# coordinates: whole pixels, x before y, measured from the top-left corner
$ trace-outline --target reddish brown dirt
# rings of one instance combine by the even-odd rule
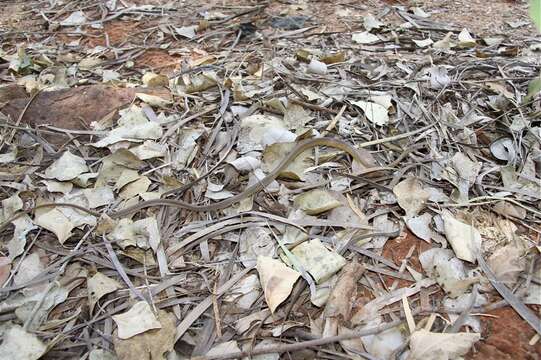
[[[153,71],[153,72],[167,74],[172,73],[180,64],[180,57],[170,55],[164,50],[152,49],[147,51],[136,59],[136,67],[140,69],[149,69]]]
[[[537,360],[541,358],[541,342],[538,341],[536,345],[531,347],[528,343],[535,333],[535,332],[526,322],[521,319],[513,309],[508,307],[489,312],[497,318],[487,317],[482,317],[483,331],[482,332],[484,339],[475,346],[475,351],[470,352],[467,358],[473,360],[499,359],[504,360]]]
[[[85,45],[86,46],[91,48],[97,46],[106,46],[107,42],[106,39],[108,36],[109,45],[113,46],[117,46],[129,40],[138,30],[139,23],[132,21],[123,21],[120,20],[116,21],[112,21],[104,24],[104,29],[99,30],[95,30],[91,32],[92,35],[96,35],[99,37],[91,37],[87,38]]]
[[[407,232],[404,236],[400,236],[396,238],[387,241],[383,249],[382,256],[393,261],[396,264],[400,266],[402,260],[406,258],[411,247],[415,247],[412,255],[408,260],[407,264],[417,271],[422,272],[421,264],[418,259],[420,253],[430,248],[430,245],[424,241],[418,238],[409,232]],[[398,288],[410,286],[412,283],[405,280],[398,280]],[[386,284],[389,286],[397,279],[392,277],[384,277]]]

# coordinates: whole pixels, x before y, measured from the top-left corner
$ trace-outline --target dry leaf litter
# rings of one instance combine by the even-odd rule
[[[532,358],[540,353],[541,265],[541,166],[540,39],[530,28],[527,17],[517,15],[502,25],[507,31],[488,32],[441,22],[443,12],[399,2],[292,2],[86,1],[9,1],[2,13],[0,61],[0,158],[2,250],[0,260],[0,359],[228,359],[235,358],[274,359],[419,359]],[[505,336],[514,336],[516,350],[505,350]]]

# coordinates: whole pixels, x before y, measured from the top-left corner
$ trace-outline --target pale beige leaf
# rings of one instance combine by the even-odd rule
[[[423,329],[415,331],[411,336],[410,341],[410,346],[411,352],[407,360],[445,360],[456,359],[468,353],[473,344],[480,340],[480,334],[476,333],[434,333]]]
[[[299,208],[309,215],[316,215],[335,208],[341,206],[341,203],[327,191],[319,189],[313,189],[315,190],[308,191],[296,197],[294,200],[295,207]]]
[[[26,332],[20,325],[12,325],[8,328],[0,329],[2,335],[2,342],[0,345],[0,359],[19,360],[38,360],[46,351],[47,347],[33,334]]]
[[[321,242],[318,238],[313,240],[304,242],[293,249],[292,252],[297,258],[301,264],[310,274],[318,284],[328,279],[342,268],[346,264],[346,260],[340,255],[337,252],[328,250]]]
[[[162,98],[158,96],[144,93],[136,93],[135,96],[147,104],[151,106],[160,107],[166,107],[172,103],[172,101],[167,99]]]
[[[118,337],[121,339],[127,339],[144,332],[148,330],[161,328],[162,326],[153,312],[149,304],[145,301],[140,301],[135,303],[130,310],[124,313],[112,316],[112,318],[118,326]]]
[[[12,239],[7,243],[7,247],[9,254],[9,259],[14,259],[23,253],[26,243],[26,237],[27,233],[36,228],[29,216],[25,214],[12,222],[15,226]]]
[[[96,274],[87,280],[87,286],[89,299],[90,311],[92,313],[94,307],[101,297],[122,288],[121,284],[114,280],[99,272],[96,273]]]
[[[169,83],[168,77],[166,75],[153,73],[151,72],[146,72],[142,77],[141,81],[144,85],[148,87],[167,86]]]
[[[494,273],[499,282],[501,282],[509,288],[513,288],[521,272],[525,270],[526,265],[525,260],[522,256],[522,253],[518,247],[511,245],[507,245],[496,250],[487,260],[488,265]]]
[[[159,325],[159,329],[153,329],[134,336],[128,339],[123,339],[115,332],[113,339],[114,346],[119,360],[165,360],[167,354],[173,350],[176,327],[176,319],[174,315],[163,310],[159,310],[157,320]]]
[[[153,158],[164,157],[167,151],[167,144],[160,144],[155,142],[151,140],[146,140],[143,144],[130,148],[129,151],[133,153],[138,159],[143,160],[147,160]]]
[[[278,166],[278,165],[290,152],[294,148],[296,144],[292,143],[280,142],[282,143],[277,143],[267,146],[263,154],[263,170],[270,172],[271,171]],[[302,180],[304,177],[305,170],[312,164],[310,158],[312,151],[310,150],[306,150],[289,163],[285,169],[280,172],[279,177],[297,180]]]
[[[88,202],[88,208],[93,209],[102,206],[110,204],[114,201],[114,194],[111,188],[107,187],[102,187],[98,188],[87,189],[83,190],[83,193],[86,198]]]
[[[352,34],[352,41],[358,44],[366,45],[368,44],[372,44],[380,41],[379,37],[366,31],[364,32],[357,32]]]
[[[51,178],[63,181],[71,180],[75,178],[81,174],[89,171],[89,170],[84,159],[78,156],[71,154],[68,150],[62,154],[63,155],[45,170],[45,175],[47,178]]]
[[[352,104],[362,109],[364,113],[368,120],[377,125],[382,126],[386,125],[389,121],[389,117],[387,108],[379,104],[374,102],[360,101],[353,101]]]
[[[409,218],[417,215],[425,206],[430,196],[430,191],[424,189],[423,184],[420,180],[414,177],[410,177],[394,186],[393,191],[397,199],[398,204],[406,211],[406,216]]]
[[[62,244],[72,235],[72,231],[75,226],[61,211],[56,208],[52,209],[43,213],[36,214],[34,222],[35,224],[44,228],[50,231],[55,234],[60,243]]]
[[[206,354],[206,356],[213,356],[225,354],[233,352],[237,352],[241,351],[236,341],[232,340],[233,341],[229,341],[221,343],[220,343],[212,347]]]
[[[288,267],[280,261],[266,256],[259,256],[257,260],[257,270],[259,274],[261,284],[265,295],[265,299],[270,310],[274,312],[278,306],[289,296],[295,283],[301,274]]]
[[[470,262],[475,262],[476,256],[476,251],[480,250],[481,240],[481,236],[478,230],[474,227],[459,221],[448,211],[444,211],[442,215],[444,222],[445,235],[452,247],[457,257],[457,258]]]
[[[138,194],[146,192],[151,184],[151,182],[149,178],[145,176],[140,176],[138,179],[130,183],[123,188],[119,195],[120,199],[128,199],[138,195]]]
[[[459,33],[458,37],[459,43],[458,45],[463,48],[470,48],[475,47],[476,43],[475,39],[471,36],[470,32],[465,28]]]

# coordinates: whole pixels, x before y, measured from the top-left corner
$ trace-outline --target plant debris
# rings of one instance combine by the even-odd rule
[[[438,359],[533,358],[541,352],[541,82],[539,0],[532,1],[530,22],[524,5],[499,0],[483,5],[498,25],[483,26],[463,14],[479,12],[478,0],[466,7],[439,1],[314,2],[305,0],[272,2],[118,1],[54,1],[29,3],[11,0],[0,11],[0,180],[2,187],[0,218],[0,359],[168,359],[301,358]],[[517,330],[503,333],[495,325]]]

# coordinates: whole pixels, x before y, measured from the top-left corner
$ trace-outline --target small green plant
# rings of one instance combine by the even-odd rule
[[[541,0],[530,0],[530,4],[529,13],[532,20],[540,32],[541,32]]]

